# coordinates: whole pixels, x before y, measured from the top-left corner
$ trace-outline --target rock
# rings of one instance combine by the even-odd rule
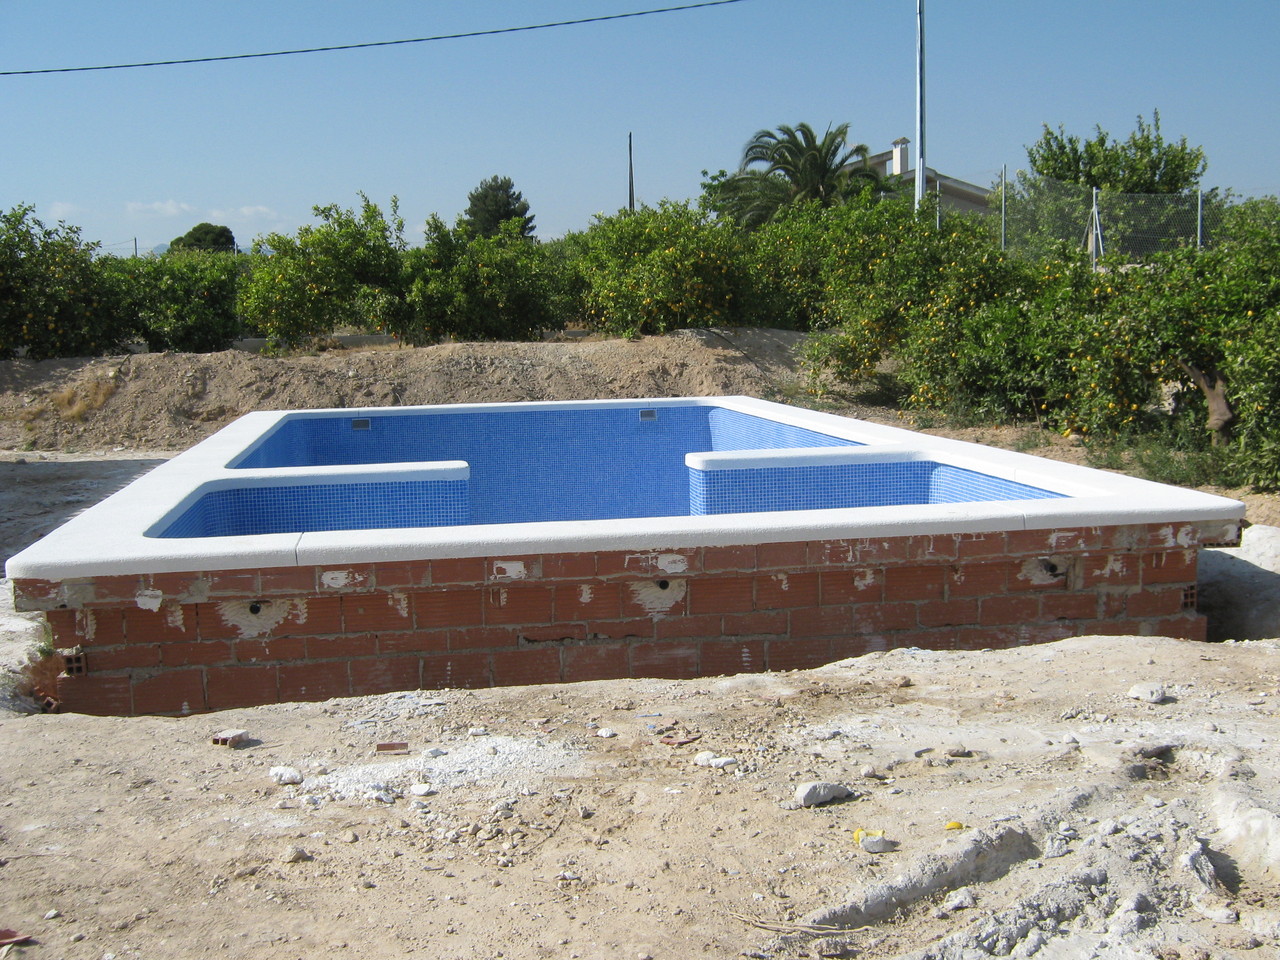
[[[409,793],[415,797],[422,797],[434,795],[436,792],[429,784],[423,783],[414,783],[409,788]]]
[[[801,807],[810,807],[853,796],[854,791],[841,784],[826,782],[808,782],[797,786],[795,792],[795,800]]]
[[[890,852],[894,850],[898,847],[898,843],[881,835],[867,833],[862,836],[860,840],[860,846],[865,852],[874,854]]]
[[[1199,551],[1197,595],[1197,610],[1208,618],[1207,633],[1209,641],[1238,640],[1255,640],[1280,636],[1280,528],[1261,524],[1255,524],[1242,530],[1240,547],[1207,549]]]
[[[708,765],[715,769],[725,769],[729,767],[737,765],[738,761],[734,757],[718,756],[712,759]]]
[[[432,747],[423,751],[423,755],[429,758],[434,758],[447,755],[448,751],[436,747]]]
[[[883,775],[872,765],[867,764],[861,767],[858,774],[865,779],[874,779],[878,780],[883,779]]]
[[[48,920],[59,918],[61,915],[60,911],[55,908],[50,910],[45,913],[43,919]]]
[[[942,909],[948,913],[975,907],[977,903],[976,895],[970,887],[961,887],[951,892],[943,902]]]
[[[702,751],[695,755],[693,761],[696,765],[703,766],[710,766],[712,762],[717,756],[715,752],[707,750],[708,751]]]
[[[601,728],[596,731],[596,736],[600,738],[609,739],[617,736],[617,732],[610,728]]]
[[[359,837],[357,833],[353,830],[348,830],[339,835],[338,839],[346,843],[354,843],[358,841]]]
[[[269,771],[270,778],[277,784],[283,785],[296,784],[301,784],[304,778],[302,774],[297,768],[289,766],[272,766]]]
[[[973,753],[962,744],[956,743],[948,746],[944,749],[945,756],[953,758],[971,758]]]
[[[1129,698],[1152,704],[1158,704],[1164,701],[1166,697],[1166,690],[1162,684],[1155,682],[1139,682],[1130,687],[1126,694]]]
[[[279,858],[281,862],[288,863],[294,863],[310,861],[314,858],[303,848],[296,846],[287,846],[281,853]]]
[[[473,727],[468,730],[468,736],[475,737],[480,737],[487,736],[489,731],[484,727]]]

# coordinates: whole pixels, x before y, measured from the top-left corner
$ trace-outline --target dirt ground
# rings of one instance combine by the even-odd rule
[[[476,691],[422,691],[168,719],[33,714],[13,695],[0,715],[0,926],[34,938],[9,955],[36,958],[407,956],[488,958],[893,957],[1212,958],[1273,956],[1280,941],[1280,724],[1280,645],[1270,641],[1210,646],[1156,638],[1080,638],[1026,649],[961,653],[899,649],[808,671],[693,681],[621,681]],[[0,556],[7,556],[156,463],[251,409],[479,400],[743,393],[787,400],[798,395],[789,334],[760,332],[648,340],[476,346],[324,354],[284,361],[233,353],[0,366]],[[1049,434],[978,428],[951,434],[1074,459],[1081,451]],[[0,663],[14,665],[31,641],[24,620],[0,608]],[[842,398],[844,412],[898,423],[896,412],[872,396]],[[809,782],[831,783],[849,795],[806,808],[796,794]],[[245,729],[238,747],[211,744],[216,732]],[[1250,502],[1251,518],[1269,520],[1270,500]],[[407,755],[379,755],[386,742],[406,742]]]

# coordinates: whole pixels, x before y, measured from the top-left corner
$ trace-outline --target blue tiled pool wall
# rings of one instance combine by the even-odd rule
[[[689,502],[691,515],[749,512],[1058,498],[1061,494],[945,464],[928,461],[890,462],[702,471],[689,467]]]
[[[210,537],[337,530],[460,525],[470,523],[467,483],[465,479],[441,481],[407,481],[233,488],[212,491],[201,498],[158,535],[165,538]]]
[[[620,407],[486,412],[294,418],[286,421],[234,467],[248,468],[452,460],[465,460],[470,466],[470,523],[495,523],[689,515],[689,480],[683,457],[689,452],[808,446],[851,446],[854,442],[723,408],[692,406]]]

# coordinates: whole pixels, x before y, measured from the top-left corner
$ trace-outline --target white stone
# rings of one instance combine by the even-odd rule
[[[295,846],[288,846],[282,852],[279,859],[285,863],[295,863],[308,861],[312,859],[311,855],[301,847]]]
[[[617,733],[613,730],[609,728],[601,728],[596,731],[596,736],[601,738],[608,739],[616,737]]]
[[[1131,686],[1126,694],[1129,698],[1153,704],[1157,704],[1163,702],[1166,696],[1166,691],[1163,685],[1157,682],[1140,682]]]
[[[294,784],[299,784],[303,782],[303,775],[297,768],[289,766],[272,766],[269,771],[269,776],[274,782],[281,785]]]
[[[826,782],[808,782],[797,786],[795,792],[795,800],[803,807],[810,807],[853,796],[853,790],[841,784]]]
[[[436,792],[429,784],[423,783],[415,783],[410,786],[409,791],[412,796],[420,797],[430,796]]]
[[[890,852],[896,848],[897,844],[893,841],[881,835],[864,834],[860,840],[860,846],[865,852],[874,854]]]
[[[712,761],[718,756],[714,751],[706,751],[702,751],[695,755],[693,761],[696,765],[703,766],[710,766]]]
[[[716,769],[723,769],[737,765],[738,761],[734,757],[718,756],[711,760],[709,766]]]

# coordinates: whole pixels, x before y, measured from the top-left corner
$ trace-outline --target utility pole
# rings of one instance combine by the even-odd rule
[[[629,184],[629,212],[635,212],[634,170],[632,142],[632,132],[628,133],[628,162]]]
[[[916,0],[917,44],[916,113],[916,122],[915,137],[917,145],[917,167],[915,181],[915,210],[919,210],[925,196],[927,175],[925,129],[925,70],[924,47],[924,0]]]

